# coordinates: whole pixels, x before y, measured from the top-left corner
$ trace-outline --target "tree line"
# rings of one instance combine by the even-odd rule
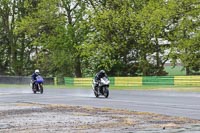
[[[113,76],[162,75],[168,75],[164,70],[164,64],[169,61],[172,66],[176,66],[177,63],[181,63],[186,70],[188,76],[194,72],[198,72],[200,68],[200,4],[199,0],[134,0],[0,0],[0,7],[0,75],[20,75],[24,76],[29,75],[36,69],[40,69],[43,75],[48,76],[59,76],[82,77],[92,76],[101,69],[105,69],[108,74]]]

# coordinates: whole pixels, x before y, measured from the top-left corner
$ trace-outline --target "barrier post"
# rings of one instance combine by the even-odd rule
[[[58,77],[54,77],[54,85],[58,86],[57,85],[57,81],[58,83],[57,78]]]

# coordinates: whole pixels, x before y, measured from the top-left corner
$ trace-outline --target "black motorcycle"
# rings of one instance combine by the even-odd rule
[[[98,83],[98,85],[99,86],[95,87],[95,80],[93,80],[92,86],[93,92],[94,90],[94,94],[97,98],[98,97],[101,95],[105,96],[105,98],[108,98],[109,94],[109,84],[110,82],[108,78],[107,77],[103,77],[103,79],[102,77]]]

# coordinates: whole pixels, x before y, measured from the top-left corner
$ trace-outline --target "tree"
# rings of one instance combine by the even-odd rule
[[[168,34],[168,29],[170,18],[171,13],[172,12],[168,11],[168,6],[166,2],[164,1],[158,1],[150,0],[147,5],[141,9],[137,16],[138,24],[140,28],[138,31],[139,36],[136,41],[138,41],[140,46],[139,45],[140,50],[139,55],[139,59],[138,59],[142,74],[145,75],[164,75],[168,74],[164,71],[164,65],[166,61],[168,61],[169,57],[169,53],[166,53],[166,50],[170,48],[170,45],[168,39],[166,35]]]
[[[198,0],[182,0],[184,1],[164,0],[161,1],[153,0],[60,0],[1,0],[0,5],[0,41],[1,45],[0,50],[0,73],[14,75],[27,75],[31,73],[33,69],[40,68],[42,72],[47,76],[72,76],[76,77],[91,76],[101,69],[105,69],[109,75],[115,76],[144,75],[167,75],[164,71],[164,65],[166,61],[170,60],[175,63],[178,59],[187,69],[187,74],[191,74],[191,70],[199,71],[199,40],[200,36],[199,29],[199,15],[200,9]]]
[[[197,0],[186,0],[182,1],[169,1],[169,5],[171,5],[171,10],[173,10],[174,14],[172,17],[173,26],[170,32],[169,38],[170,38],[173,45],[172,50],[173,50],[171,56],[175,64],[178,59],[181,62],[186,69],[186,74],[189,75],[193,73],[189,72],[194,68],[197,72],[200,68],[199,64],[200,60],[199,55],[200,48],[199,45],[200,35],[199,37],[200,32],[199,27],[200,29],[200,21],[199,14],[200,10],[199,5],[200,7],[200,2]]]
[[[17,24],[17,28],[15,29],[15,33],[18,34],[24,33],[27,39],[31,43],[29,44],[32,48],[32,49],[31,53],[32,55],[31,59],[35,69],[39,68],[44,71],[42,72],[47,75],[53,76],[59,73],[68,74],[70,71],[66,68],[70,68],[71,61],[66,57],[70,57],[70,53],[67,53],[71,50],[68,50],[68,44],[66,40],[67,37],[65,27],[65,22],[64,17],[63,15],[59,13],[59,9],[58,5],[59,1],[55,0],[51,0],[47,1],[43,0],[41,1],[26,1],[25,6],[25,8],[30,11],[29,12],[23,19],[19,20]],[[66,49],[67,46],[67,51]]]
[[[164,64],[168,58],[165,59],[158,54],[162,53],[163,55],[166,45],[161,47],[158,43],[158,38],[164,38],[165,30],[167,23],[167,19],[169,15],[165,16],[167,14],[165,8],[163,10],[163,2],[151,1],[146,1],[138,2],[140,1],[116,0],[109,0],[100,6],[96,6],[94,14],[91,20],[91,26],[96,33],[92,32],[89,36],[91,41],[87,42],[88,45],[84,46],[86,56],[89,60],[88,62],[92,62],[93,70],[96,70],[104,68],[110,71],[110,74],[115,75],[136,75],[141,72],[144,75],[152,75],[156,74],[158,75],[163,74],[163,69]],[[156,64],[152,63],[147,59],[155,53],[156,53]],[[156,19],[159,14],[160,18]],[[162,21],[158,20],[160,19],[165,19]],[[162,14],[159,13],[162,12]]]
[[[82,60],[81,55],[80,57],[81,52],[78,47],[82,44],[85,39],[85,37],[87,33],[87,26],[84,26],[85,21],[86,23],[87,16],[85,12],[86,10],[86,1],[82,0],[61,0],[62,2],[61,7],[66,16],[66,23],[68,39],[71,46],[70,49],[72,57],[72,61],[74,72],[74,76],[77,77],[82,77]]]
[[[26,75],[27,73],[27,65],[28,67],[30,61],[28,57],[29,57],[29,52],[27,51],[28,47],[26,41],[27,41],[23,33],[16,35],[14,31],[16,27],[16,22],[25,16],[26,12],[23,6],[24,5],[24,1],[23,0],[19,1],[15,0],[9,1],[11,0],[2,0],[1,2],[0,0],[0,5],[1,27],[0,29],[1,33],[1,67],[4,74],[17,75]]]
[[[88,63],[88,67],[94,71],[98,71],[100,69],[106,69],[110,74],[115,75],[126,75],[130,73],[134,73],[134,69],[131,69],[135,61],[135,56],[133,50],[135,46],[136,48],[137,43],[134,37],[135,31],[133,27],[135,26],[135,16],[134,11],[131,7],[131,2],[127,1],[115,0],[114,1],[108,0],[100,6],[96,6],[95,9],[96,9],[93,15],[90,20],[91,28],[94,31],[88,34],[89,41],[87,41],[83,47],[85,55],[85,59]],[[133,63],[129,62],[133,61]]]

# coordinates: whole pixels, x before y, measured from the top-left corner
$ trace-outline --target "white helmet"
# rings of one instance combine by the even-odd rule
[[[36,74],[39,74],[39,70],[37,68],[35,71]]]

